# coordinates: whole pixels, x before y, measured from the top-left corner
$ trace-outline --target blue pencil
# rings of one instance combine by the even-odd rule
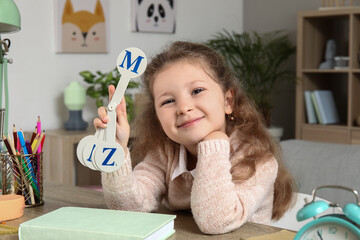
[[[40,197],[39,189],[37,184],[38,184],[36,179],[32,165],[29,156],[25,156],[26,162],[26,164],[23,163],[24,168],[26,172],[29,171],[29,173],[30,171],[29,180],[37,196]],[[22,148],[25,155],[27,155],[29,154],[26,147],[26,143],[22,131],[18,131],[18,137]]]

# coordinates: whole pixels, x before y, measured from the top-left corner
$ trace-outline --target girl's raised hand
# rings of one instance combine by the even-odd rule
[[[130,132],[130,127],[127,119],[126,106],[125,98],[123,97],[121,103],[117,106],[116,111],[117,118],[116,127],[116,141],[122,146],[125,153],[126,156],[127,154],[127,145],[129,140]],[[109,120],[106,109],[105,107],[102,107],[98,108],[98,118],[94,118],[94,125],[97,130],[98,127],[102,128],[106,128]],[[113,96],[115,91],[115,87],[111,84],[108,88],[109,94],[109,102],[110,102]]]

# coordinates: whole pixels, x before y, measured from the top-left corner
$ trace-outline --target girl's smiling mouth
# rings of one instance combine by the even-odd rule
[[[193,119],[192,119],[182,123],[176,127],[180,128],[184,128],[192,126],[202,120],[205,117],[201,117]]]

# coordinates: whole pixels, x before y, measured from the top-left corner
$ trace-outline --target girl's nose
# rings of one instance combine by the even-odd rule
[[[178,115],[185,114],[193,109],[192,104],[189,102],[178,102],[177,113]]]

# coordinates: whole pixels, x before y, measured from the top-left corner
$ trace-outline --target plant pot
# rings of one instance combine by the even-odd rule
[[[276,139],[276,141],[280,142],[281,138],[283,135],[283,128],[281,127],[272,126],[268,128],[267,128],[271,136],[275,139]]]

